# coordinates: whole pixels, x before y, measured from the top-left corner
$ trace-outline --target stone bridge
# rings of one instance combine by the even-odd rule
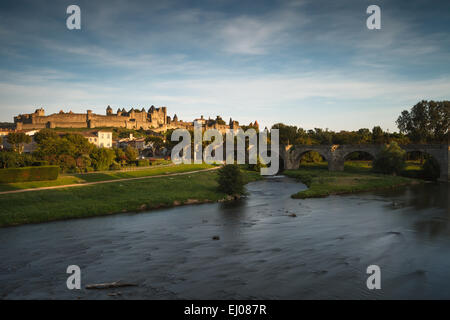
[[[344,170],[344,163],[347,156],[354,152],[366,152],[375,158],[382,149],[384,145],[280,145],[280,156],[283,162],[285,169],[296,169],[299,167],[301,157],[306,153],[310,151],[315,151],[328,161],[328,167],[330,171],[340,171]],[[450,161],[450,149],[449,145],[420,145],[411,144],[409,145],[401,145],[401,148],[408,152],[417,151],[431,155],[439,162],[440,168],[440,176],[439,180],[444,181],[449,181]]]

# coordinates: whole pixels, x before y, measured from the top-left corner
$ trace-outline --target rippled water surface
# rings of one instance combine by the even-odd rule
[[[248,299],[315,299],[450,298],[450,258],[449,187],[445,184],[438,185],[428,184],[399,190],[302,200],[291,199],[290,195],[305,187],[297,182],[284,177],[276,177],[248,184],[249,198],[230,204],[221,203],[187,206],[136,214],[123,214],[105,217],[65,221],[0,229],[0,299],[66,298],[99,299]],[[79,290],[69,291],[66,287],[66,267],[73,264],[80,265],[82,272],[82,285],[120,280],[138,283],[137,287],[103,290]],[[379,265],[382,273],[381,290],[371,291],[366,288],[366,267],[372,264]],[[219,236],[220,240],[212,240],[212,236]],[[117,296],[107,295],[119,292]]]

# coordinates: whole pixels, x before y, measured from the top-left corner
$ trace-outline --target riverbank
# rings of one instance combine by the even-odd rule
[[[77,174],[65,174],[58,177],[58,179],[49,181],[37,181],[23,182],[0,184],[0,192],[20,191],[24,191],[28,189],[33,189],[57,187],[62,187],[100,182],[111,181],[125,179],[141,178],[162,175],[187,172],[192,171],[213,168],[214,166],[206,164],[192,164],[194,165],[182,164],[178,165],[170,164],[144,168],[136,168],[132,170],[124,170],[106,171]]]
[[[0,227],[67,219],[92,217],[124,212],[136,212],[179,205],[221,201],[227,198],[226,194],[218,192],[217,171],[207,171],[175,176],[157,177],[135,180],[121,181],[71,188],[66,188],[0,195]],[[243,171],[246,183],[257,180],[262,178],[258,172]],[[192,169],[198,170],[195,165],[191,165]],[[187,170],[185,166],[179,169]]]
[[[421,183],[424,181],[400,176],[395,176],[372,173],[370,167],[364,165],[352,164],[346,166],[344,172],[331,172],[322,164],[299,167],[301,169],[293,170],[287,170],[283,173],[287,176],[298,179],[303,183],[308,186],[308,189],[299,192],[292,195],[292,198],[302,199],[304,198],[325,197],[331,195],[345,194],[383,189],[393,188]]]

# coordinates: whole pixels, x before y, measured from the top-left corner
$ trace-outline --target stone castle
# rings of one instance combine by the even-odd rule
[[[132,108],[128,111],[119,108],[115,114],[109,105],[105,115],[94,114],[90,109],[85,113],[61,112],[49,115],[45,115],[44,108],[37,109],[34,113],[28,114],[21,114],[13,118],[17,130],[27,130],[47,128],[113,128],[118,127],[130,129],[137,129],[152,130],[158,132],[163,132],[169,129],[184,128],[189,130],[193,129],[195,124],[199,124],[206,129],[216,129],[223,133],[227,130],[235,130],[239,128],[239,123],[231,119],[227,125],[218,115],[216,119],[205,119],[202,117],[191,122],[186,122],[178,119],[177,114],[172,118],[167,115],[167,108],[163,107],[157,108],[153,105],[146,111],[143,107],[141,110]],[[257,129],[258,125],[256,120],[255,123],[249,124]]]

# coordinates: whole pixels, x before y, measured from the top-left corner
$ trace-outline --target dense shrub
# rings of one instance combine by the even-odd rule
[[[52,129],[46,128],[45,128],[41,130],[34,135],[34,139],[36,143],[40,144],[44,143],[45,140],[50,139],[55,139],[59,138],[57,132]]]
[[[323,158],[318,152],[314,151],[308,151],[310,152],[306,152],[302,157],[300,161],[302,163],[315,163],[322,162],[323,160]]]
[[[247,164],[247,169],[253,171],[260,172],[261,168],[265,168],[268,166],[264,164],[261,161],[260,157],[258,155],[257,159],[257,163],[255,164]]]
[[[47,166],[49,165],[48,161],[42,160],[35,160],[34,162],[33,160],[32,166]]]
[[[95,170],[99,171],[104,170],[108,170],[113,163],[115,158],[115,154],[114,150],[105,148],[97,148],[92,152],[90,156],[91,156],[92,166],[93,166]]]
[[[433,180],[433,181],[438,179],[440,175],[440,167],[438,162],[435,158],[431,157],[428,157],[428,158],[423,165],[423,171],[422,169],[423,178],[429,180]]]
[[[61,168],[61,172],[68,173],[73,173],[77,171],[77,163],[75,158],[71,156],[66,154],[61,154],[63,155],[59,155],[57,159],[58,162],[57,163],[60,167]]]
[[[0,168],[13,168],[24,167],[34,165],[35,160],[32,155],[24,153],[20,154],[18,152],[10,151],[1,151],[0,154]]]
[[[91,157],[90,159],[89,155],[80,155],[76,160],[76,165],[79,173],[80,172],[84,172],[93,171]]]
[[[110,169],[111,170],[119,170],[121,169],[121,165],[115,161],[111,164]]]
[[[384,147],[383,149],[373,162],[373,168],[374,172],[382,173],[387,174],[392,174],[399,175],[405,167],[405,160],[406,152],[402,149],[399,146],[396,142],[393,142],[389,145]]]
[[[136,160],[139,155],[139,153],[137,149],[131,146],[127,146],[124,151],[126,157],[129,162],[133,162],[136,161]]]
[[[148,159],[140,159],[136,161],[136,165],[139,167],[143,167],[151,165],[150,164],[150,163]]]
[[[41,166],[37,167],[30,167],[16,168],[0,169],[0,182],[3,183],[21,182],[28,181],[54,180],[58,179],[59,170],[59,166]]]
[[[230,164],[224,166],[218,170],[219,180],[218,178],[219,186],[219,190],[229,195],[244,194],[244,184],[243,177],[238,165],[234,164]]]

